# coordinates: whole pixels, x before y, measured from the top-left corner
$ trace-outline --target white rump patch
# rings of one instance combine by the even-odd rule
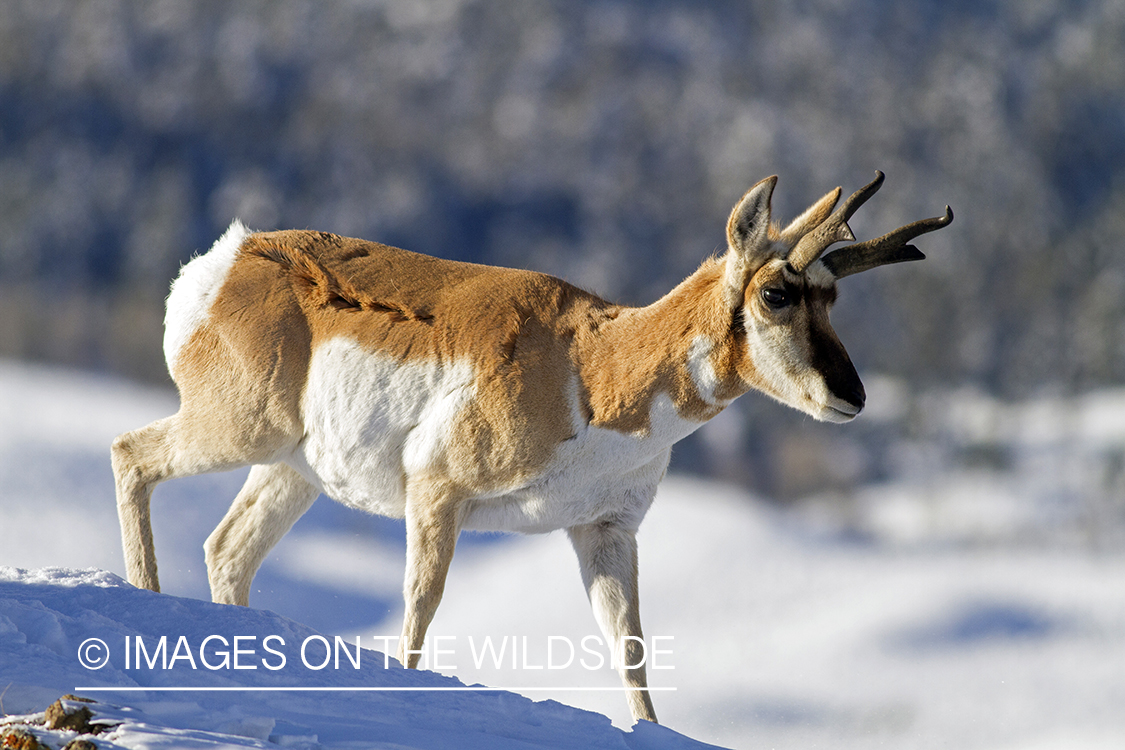
[[[179,353],[195,331],[207,320],[210,310],[244,241],[252,232],[236,219],[208,252],[196,256],[183,266],[177,279],[173,282],[166,306],[164,346],[165,358],[170,372]]]

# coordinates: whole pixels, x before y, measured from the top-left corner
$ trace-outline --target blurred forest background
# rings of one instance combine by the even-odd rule
[[[516,0],[256,0],[0,0],[0,354],[168,383],[161,354],[163,298],[180,264],[212,243],[235,216],[257,229],[307,227],[376,240],[433,255],[547,271],[618,301],[646,305],[723,246],[726,215],[745,189],[767,174],[780,174],[774,213],[787,219],[837,184],[851,192],[883,169],[888,183],[851,223],[861,240],[954,206],[954,225],[919,242],[929,260],[858,275],[843,282],[833,323],[869,386],[869,414],[847,427],[821,425],[751,394],[676,450],[675,468],[734,480],[780,499],[847,492],[862,484],[960,470],[1020,473],[1055,497],[1092,492],[1108,508],[1125,492],[1125,438],[1113,431],[1069,463],[1093,483],[1078,489],[1032,471],[1048,454],[1028,444],[1030,412],[1051,419],[1113,412],[1084,393],[1113,394],[1125,380],[1125,8],[1121,0]],[[1065,446],[1073,435],[1048,426],[1042,445]]]

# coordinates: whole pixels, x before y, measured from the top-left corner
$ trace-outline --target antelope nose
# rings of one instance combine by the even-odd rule
[[[858,384],[850,393],[845,396],[845,400],[859,408],[862,409],[865,404],[866,396],[865,391],[862,384]]]
[[[853,386],[842,388],[840,392],[835,393],[836,397],[856,407],[856,413],[863,409],[865,404],[866,396],[862,383],[858,382]]]

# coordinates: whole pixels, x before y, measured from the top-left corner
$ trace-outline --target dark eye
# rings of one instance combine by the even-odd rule
[[[771,308],[778,309],[789,305],[791,301],[789,293],[783,289],[767,288],[762,290],[761,296],[764,302]]]

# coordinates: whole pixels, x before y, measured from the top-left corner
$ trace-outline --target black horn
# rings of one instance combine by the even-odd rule
[[[906,243],[920,235],[937,230],[950,224],[953,219],[953,213],[950,207],[946,206],[945,215],[913,222],[880,237],[844,247],[827,254],[822,259],[824,266],[838,279],[883,265],[915,260],[921,260],[926,257],[915,247]]]

